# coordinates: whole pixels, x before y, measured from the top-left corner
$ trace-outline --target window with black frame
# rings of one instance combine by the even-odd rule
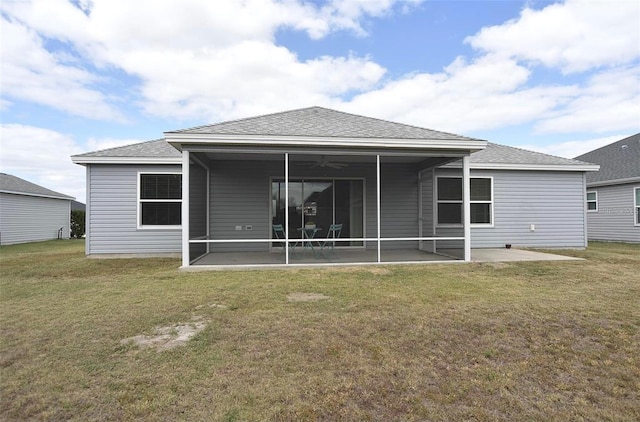
[[[182,175],[175,173],[141,173],[139,180],[139,225],[142,227],[162,227],[167,228],[173,226],[181,226],[182,192]]]
[[[462,177],[452,177],[438,176],[436,185],[437,193],[437,223],[442,226],[451,225],[458,225],[462,224],[463,211],[463,200]],[[489,177],[472,177],[470,180],[470,220],[472,225],[493,225],[493,191],[492,187],[493,179]]]

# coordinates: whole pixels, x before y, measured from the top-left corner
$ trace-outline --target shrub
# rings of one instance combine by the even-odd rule
[[[71,210],[71,216],[70,237],[80,238],[85,235],[85,224],[86,212],[82,210]]]

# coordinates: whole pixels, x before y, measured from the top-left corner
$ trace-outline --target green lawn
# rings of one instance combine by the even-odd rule
[[[243,420],[353,420],[602,421],[640,421],[640,246],[594,243],[585,251],[563,251],[587,261],[353,267],[349,268],[202,272],[178,272],[179,260],[169,259],[86,260],[82,241],[57,241],[0,248],[0,419],[7,420]],[[152,336],[156,327],[171,327],[169,335],[177,333],[176,324],[206,323],[206,327],[185,344],[164,351],[121,340],[140,335]],[[319,293],[329,298],[315,301],[290,301],[292,293]]]

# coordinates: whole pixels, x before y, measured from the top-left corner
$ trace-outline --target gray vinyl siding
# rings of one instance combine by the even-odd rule
[[[519,171],[471,171],[471,177],[493,177],[494,227],[472,227],[472,248],[502,247],[507,243],[523,247],[585,247],[585,210],[583,172]],[[180,172],[180,166],[108,165],[91,165],[88,169],[88,254],[129,254],[179,253],[181,249],[181,230],[137,229],[137,172]],[[210,245],[211,251],[269,251],[271,234],[271,179],[284,177],[284,161],[219,161],[209,162],[209,236],[213,239],[265,239],[264,243],[242,242]],[[383,237],[416,237],[420,235],[418,228],[418,189],[417,172],[412,166],[383,163],[381,167],[381,225]],[[354,164],[339,170],[290,165],[290,178],[329,178],[364,179],[365,199],[365,233],[370,239],[377,236],[376,164]],[[191,188],[190,237],[206,235],[206,171],[193,164],[190,170]],[[422,192],[423,210],[422,217],[423,225],[422,236],[463,236],[462,227],[437,227],[434,232],[433,172],[427,170],[424,174]],[[383,249],[417,247],[417,241],[404,242],[383,242]],[[463,242],[438,242],[438,248],[462,248]],[[435,174],[461,175],[460,170],[440,169]],[[192,259],[204,251],[203,246],[191,249]],[[424,242],[424,249],[431,250],[432,242]],[[376,248],[376,242],[367,242],[367,248]],[[536,225],[536,231],[530,231],[530,224]]]
[[[503,247],[507,244],[511,244],[515,247],[572,248],[585,248],[585,224],[584,215],[585,211],[583,173],[579,172],[527,171],[489,171],[471,170],[470,177],[493,177],[493,207],[494,211],[493,227],[471,227],[471,248],[480,248]],[[462,227],[439,227],[435,230],[438,236],[463,236]],[[440,170],[437,175],[460,175],[447,170]],[[453,247],[452,243],[438,242],[438,248]],[[531,223],[535,226],[535,231],[530,230]]]
[[[62,237],[68,240],[70,225],[70,200],[58,199],[16,194],[0,193],[0,244],[5,245],[57,239],[59,229],[62,228]]]
[[[270,184],[270,176],[280,174],[283,164],[273,161],[212,161],[210,167],[210,236],[214,239],[270,239],[271,233],[271,224],[269,218],[269,210],[271,189]],[[260,243],[237,242],[237,243],[211,244],[211,251],[269,251],[269,242]],[[236,226],[240,226],[243,230],[236,230]],[[252,230],[246,230],[246,226],[251,226]]]
[[[635,217],[634,202],[634,188],[640,188],[640,183],[632,183],[628,184],[587,188],[587,192],[596,191],[598,208],[597,212],[587,212],[587,220],[588,236],[590,240],[618,241],[627,242],[640,242],[640,226],[634,226]]]
[[[584,248],[586,230],[584,216],[585,206],[584,195],[583,172],[518,171],[472,171],[470,176],[493,176],[494,202],[494,227],[471,227],[472,248],[503,247],[507,243],[517,247]],[[530,224],[535,225],[535,231],[530,230]]]
[[[381,232],[383,238],[412,237],[418,237],[418,178],[417,171],[410,166],[394,164],[381,166]],[[382,249],[388,249],[418,248],[418,241],[388,241],[382,243]],[[375,202],[371,211],[375,214]]]
[[[87,241],[87,253],[92,255],[107,254],[152,254],[179,253],[181,249],[181,229],[138,229],[137,224],[137,213],[138,201],[137,194],[138,172],[181,172],[181,166],[169,165],[99,165],[93,164],[88,167],[88,184],[87,188],[90,192],[87,205],[88,213],[87,218],[90,229]]]

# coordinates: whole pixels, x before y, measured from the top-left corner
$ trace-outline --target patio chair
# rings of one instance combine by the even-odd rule
[[[282,224],[274,224],[272,225],[275,236],[275,238],[282,244],[283,252],[286,252],[286,244],[285,240],[286,238],[286,234],[285,232]],[[292,252],[297,244],[297,242],[294,243],[290,242],[289,247]]]
[[[336,241],[340,236],[343,224],[331,224],[328,230],[326,239],[321,242],[321,250],[324,252],[326,248],[328,250],[326,256],[328,257],[333,255],[335,245]]]

